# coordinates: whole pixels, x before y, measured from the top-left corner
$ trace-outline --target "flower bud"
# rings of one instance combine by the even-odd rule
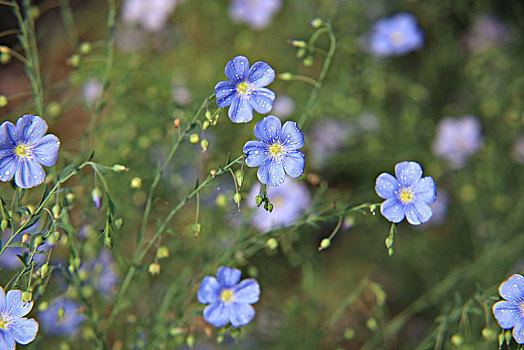
[[[74,193],[67,193],[66,196],[65,196],[69,204],[70,203],[74,201],[76,197]]]
[[[293,78],[293,74],[289,72],[283,72],[285,73],[281,73],[278,75],[279,79],[286,81],[292,80]]]
[[[192,134],[191,134],[189,138],[189,142],[192,144],[197,144],[200,140],[200,138],[198,134],[194,133]]]
[[[60,206],[57,204],[55,204],[52,208],[52,212],[53,216],[55,219],[59,217],[60,213]]]
[[[275,250],[278,246],[278,241],[274,238],[269,238],[266,243],[266,247],[270,249],[271,250]]]
[[[49,268],[48,264],[44,264],[44,266],[43,264],[40,270],[40,273],[43,279],[46,276],[49,270]]]
[[[488,328],[484,328],[483,330],[482,328],[482,334],[483,338],[487,340],[487,341],[491,341],[495,339],[496,334],[492,329]]]
[[[208,110],[207,109],[205,113],[205,117],[208,121],[212,121],[212,113]]]
[[[261,207],[259,206],[261,205],[263,201],[263,197],[261,195],[257,195],[255,199],[256,201],[257,207]]]
[[[177,128],[179,127],[181,122],[179,118],[176,118],[174,121],[174,127]]]
[[[10,53],[2,52],[0,54],[0,63],[2,64],[6,64],[10,61],[11,57]]]
[[[201,225],[199,223],[195,223],[192,225],[192,229],[196,237],[200,233],[201,229]]]
[[[366,325],[368,329],[372,331],[376,331],[378,327],[378,325],[376,319],[372,317],[373,318],[370,318],[366,321]]]
[[[40,235],[36,237],[35,238],[33,242],[34,249],[35,249],[41,245],[43,241],[42,237]]]
[[[243,183],[243,180],[244,178],[242,174],[239,174],[237,177],[237,182],[239,187],[241,187]]]
[[[303,64],[308,67],[313,65],[313,57],[311,56],[306,57],[303,61]]]
[[[22,235],[22,238],[21,243],[23,244],[28,241],[29,238],[29,234],[26,233]]]
[[[157,250],[157,258],[161,259],[164,258],[168,258],[169,256],[169,251],[167,247],[168,246],[160,246]]]
[[[50,101],[52,102],[49,102],[46,108],[46,114],[50,117],[55,118],[53,117],[58,117],[61,113],[62,112],[62,108],[59,102],[55,101]]]
[[[58,319],[61,320],[62,320],[62,319],[64,315],[65,311],[63,307],[61,307],[58,312]]]
[[[205,139],[203,139],[200,144],[202,149],[203,149],[203,151],[204,153],[207,149],[209,145],[209,141]]]
[[[306,52],[307,51],[303,48],[301,48],[297,51],[296,56],[298,58],[303,58],[305,56]]]
[[[320,244],[319,250],[321,250],[329,248],[331,244],[331,240],[327,238],[324,239],[323,238]]]
[[[74,68],[77,68],[79,66],[80,62],[80,56],[78,54],[74,54],[68,58],[67,63]]]
[[[92,199],[95,206],[97,210],[100,209],[102,197],[102,193],[100,189],[99,188],[95,188],[92,192]]]
[[[0,53],[9,53],[9,48],[6,46],[0,45]]]
[[[242,198],[240,193],[238,192],[236,192],[234,196],[234,201],[237,205],[238,204],[240,203]]]
[[[213,179],[214,177],[215,179],[216,174],[216,170],[214,169],[213,168],[210,172],[210,173]]]
[[[116,225],[117,229],[120,229],[122,227],[123,223],[123,219],[121,218],[117,218],[115,221],[115,227]]]
[[[355,335],[355,331],[353,329],[349,328],[344,331],[344,337],[346,340],[350,340],[353,339]]]
[[[114,172],[118,172],[129,171],[129,168],[125,167],[124,165],[116,164],[114,165],[113,165],[112,169]]]
[[[296,47],[303,48],[307,46],[307,43],[305,41],[301,40],[292,40],[292,45]]]
[[[79,49],[80,53],[84,54],[88,54],[91,50],[91,44],[88,42],[84,42],[80,44]]]
[[[312,28],[317,29],[324,25],[324,21],[320,18],[316,18],[312,20],[311,20],[309,24]]]
[[[272,212],[273,208],[273,204],[269,203],[268,202],[267,210],[270,212]]]
[[[7,106],[8,102],[8,100],[6,96],[4,95],[0,95],[0,108]]]
[[[150,274],[154,276],[155,275],[159,274],[161,269],[160,265],[157,263],[151,263],[149,266],[148,270]]]
[[[217,206],[221,207],[225,207],[227,205],[228,199],[226,195],[224,194],[219,194],[216,199],[215,202]]]
[[[25,303],[31,302],[32,300],[32,293],[29,291],[24,291],[22,294],[22,301]]]
[[[205,131],[210,125],[210,122],[206,120],[206,121],[203,122],[202,127]]]
[[[131,179],[130,187],[133,189],[140,189],[142,185],[142,179],[139,177],[135,177]]]
[[[452,344],[458,347],[462,345],[464,342],[464,340],[462,336],[458,334],[454,334],[453,336],[452,334],[451,340]]]
[[[39,303],[38,309],[39,311],[43,311],[47,309],[49,305],[48,302],[44,301],[43,301]]]
[[[188,337],[186,339],[186,343],[187,347],[191,349],[193,348],[195,343],[195,339],[193,335],[188,335]]]

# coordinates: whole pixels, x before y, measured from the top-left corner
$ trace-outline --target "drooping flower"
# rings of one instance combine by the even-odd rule
[[[257,173],[258,179],[264,184],[272,186],[280,186],[284,181],[286,174],[294,178],[300,177],[303,173],[305,165],[305,155],[297,150],[304,146],[304,138],[302,133],[295,122],[291,121],[287,121],[283,126],[279,118],[270,115],[258,122],[254,130],[254,135],[260,141],[249,141],[244,145],[243,150],[246,156],[245,162],[250,167],[256,167],[260,166]]]
[[[26,345],[34,340],[39,329],[39,325],[37,321],[23,317],[29,313],[33,306],[33,302],[26,302],[22,300],[22,291],[18,290],[12,290],[8,291],[6,296],[2,287],[0,287],[0,349],[5,350],[14,350],[17,344]]]
[[[127,0],[123,3],[122,10],[122,17],[124,21],[129,24],[138,24],[148,31],[153,32],[159,32],[165,25],[169,17],[176,7],[178,0],[157,0],[153,1],[147,0]]]
[[[46,122],[40,117],[28,114],[17,119],[16,126],[7,121],[0,125],[0,181],[8,182],[14,177],[16,185],[21,188],[30,188],[41,184],[44,180],[46,175],[41,165],[49,167],[54,166],[58,158],[60,142],[56,136],[51,134],[45,135],[47,128]]]
[[[513,274],[512,276],[502,283],[499,287],[499,295],[506,300],[496,302],[493,306],[493,313],[501,328],[506,329],[513,329],[513,337],[518,344],[524,344],[524,277],[518,274]]]
[[[229,13],[233,21],[246,24],[252,28],[258,30],[266,28],[271,22],[272,18],[279,10],[281,6],[281,0],[232,0],[230,4]]]
[[[237,56],[228,62],[225,68],[225,74],[230,81],[221,81],[216,84],[215,89],[216,100],[219,107],[223,108],[230,105],[228,113],[231,120],[236,123],[247,123],[253,119],[253,109],[262,114],[268,113],[271,109],[275,98],[275,93],[271,90],[264,87],[272,83],[275,77],[275,71],[266,63],[261,61],[255,62],[250,68],[248,59],[243,56]]]
[[[258,282],[254,279],[246,279],[239,282],[241,277],[241,271],[237,269],[223,266],[217,270],[216,277],[210,276],[204,277],[197,293],[197,299],[201,304],[210,304],[204,308],[203,315],[205,320],[209,323],[216,327],[221,327],[226,326],[229,322],[234,327],[238,327],[243,326],[251,322],[255,315],[255,309],[250,305],[259,301],[260,289]]]
[[[257,208],[255,198],[259,193],[261,184],[257,183],[251,188],[249,195],[248,206],[252,208],[256,208],[251,218],[251,222],[260,232],[265,232],[275,228],[288,226],[296,222],[308,207],[311,201],[311,196],[307,187],[303,182],[296,181],[292,179],[288,179],[280,186],[277,187],[267,186],[267,194],[273,206],[273,210],[270,212],[264,209],[262,206]]]
[[[86,318],[82,311],[82,306],[78,303],[65,298],[60,298],[49,304],[49,305],[46,309],[39,312],[39,319],[45,332],[51,335],[60,336],[69,336],[75,333],[79,326],[84,322]]]
[[[383,173],[377,177],[375,188],[376,192],[381,198],[386,199],[381,205],[381,214],[388,220],[394,223],[400,223],[406,216],[409,223],[413,225],[418,225],[426,222],[432,217],[432,210],[428,203],[432,203],[437,199],[435,182],[432,177],[426,177],[422,178],[422,168],[418,162],[402,162],[395,165],[395,170],[396,178],[388,173]]]
[[[370,48],[371,52],[379,56],[398,56],[406,54],[423,46],[424,42],[424,35],[417,23],[417,19],[413,14],[407,13],[399,13],[391,17],[379,19],[374,25],[370,40]]]
[[[460,118],[445,117],[440,121],[437,130],[437,135],[432,146],[433,151],[437,156],[446,160],[452,168],[460,168],[464,166],[467,159],[478,151],[483,146],[483,141],[480,121],[475,116],[464,116]]]

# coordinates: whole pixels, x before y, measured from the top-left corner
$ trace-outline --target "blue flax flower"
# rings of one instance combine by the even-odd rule
[[[48,334],[56,336],[69,336],[74,334],[86,318],[82,311],[82,305],[74,301],[64,298],[60,298],[49,304],[49,305],[46,309],[39,312],[39,317],[44,331]]]
[[[229,13],[234,22],[243,22],[252,28],[258,30],[266,28],[271,22],[272,18],[281,6],[281,0],[232,0],[230,4]]]
[[[253,119],[253,109],[262,114],[266,114],[271,110],[275,97],[275,93],[271,90],[264,87],[270,84],[275,79],[275,71],[266,63],[261,61],[255,62],[250,68],[248,59],[243,56],[237,56],[228,62],[225,68],[225,74],[230,81],[221,81],[215,85],[215,92],[217,104],[221,108],[231,105],[229,109],[228,114],[232,122],[239,123],[247,123]]]
[[[381,214],[388,220],[395,223],[400,223],[406,216],[409,223],[413,225],[418,225],[426,222],[432,217],[432,210],[428,203],[432,203],[437,199],[435,182],[432,177],[426,177],[422,178],[422,168],[418,162],[403,162],[396,164],[395,169],[396,178],[386,172],[378,176],[375,188],[376,192],[381,198],[386,199],[381,205]]]
[[[51,134],[45,135],[47,128],[46,122],[40,117],[28,114],[19,118],[16,123],[16,126],[7,121],[0,125],[0,181],[10,181],[14,176],[16,185],[21,188],[30,188],[41,184],[44,180],[46,175],[41,165],[49,167],[54,166],[58,157],[60,142],[56,136]]]
[[[414,15],[407,13],[399,13],[391,17],[378,20],[374,25],[370,40],[370,51],[379,56],[397,56],[406,54],[421,47],[424,42],[424,36],[417,24],[417,20]]]
[[[234,327],[239,327],[248,324],[255,317],[255,309],[250,305],[259,301],[260,289],[258,282],[253,279],[245,279],[240,282],[241,274],[240,270],[223,266],[219,268],[216,274],[216,278],[211,276],[205,276],[197,293],[197,299],[201,304],[210,304],[204,308],[203,315],[205,320],[216,327],[221,327],[226,326],[229,322]]]
[[[513,328],[513,337],[517,343],[524,344],[524,277],[518,274],[513,274],[512,276],[501,284],[499,288],[499,293],[505,300],[496,302],[493,306],[493,313],[500,326],[504,329],[509,329]]]
[[[1,286],[0,289],[0,349],[5,350],[14,350],[17,344],[26,345],[34,340],[39,329],[39,325],[37,321],[23,317],[31,311],[34,302],[24,302],[22,299],[22,291],[18,290],[10,290],[5,294]]]
[[[286,173],[293,178],[298,178],[303,174],[305,163],[305,155],[297,150],[304,146],[304,138],[302,133],[295,122],[289,120],[282,126],[280,119],[274,116],[269,115],[257,123],[254,130],[254,135],[260,141],[249,141],[244,145],[243,150],[246,156],[245,162],[250,167],[256,167],[260,166],[257,173],[258,179],[264,184],[272,186],[280,186],[284,181]]]

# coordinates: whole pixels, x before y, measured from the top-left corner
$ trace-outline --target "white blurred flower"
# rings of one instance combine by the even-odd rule
[[[295,109],[295,104],[293,99],[289,96],[285,94],[278,94],[274,102],[270,113],[281,118],[285,119],[291,116]]]
[[[100,80],[92,78],[85,82],[82,88],[82,95],[87,104],[91,106],[95,106],[98,100],[101,96],[103,89],[102,83]]]
[[[273,17],[280,9],[281,5],[281,0],[232,0],[229,9],[230,16],[235,22],[244,23],[254,29],[264,29],[270,24]]]
[[[147,31],[156,32],[160,31],[166,24],[169,17],[174,10],[177,4],[178,0],[125,0],[122,7],[122,17],[124,22],[131,25],[137,24],[141,26]]]

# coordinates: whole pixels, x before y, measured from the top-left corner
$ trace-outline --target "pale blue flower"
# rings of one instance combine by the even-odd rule
[[[423,46],[424,42],[424,34],[418,26],[416,17],[408,13],[399,13],[391,17],[379,19],[374,25],[370,40],[370,51],[379,56],[397,56],[406,54]]]
[[[384,173],[378,176],[375,188],[376,192],[381,198],[386,199],[381,205],[381,214],[388,220],[394,223],[400,223],[406,216],[409,223],[413,225],[418,225],[426,222],[432,217],[432,210],[428,203],[433,203],[437,199],[435,182],[432,177],[426,177],[422,178],[422,168],[418,162],[400,162],[395,167],[396,178],[388,173]]]
[[[230,81],[221,81],[215,85],[215,90],[216,100],[219,107],[224,108],[230,105],[228,113],[230,120],[236,123],[247,123],[253,119],[253,109],[262,114],[266,114],[271,110],[275,97],[275,93],[271,90],[264,87],[270,84],[275,79],[275,71],[266,63],[261,61],[255,62],[250,68],[248,59],[243,56],[237,56],[228,62],[225,68],[225,74]]]
[[[22,300],[22,291],[18,290],[12,290],[8,291],[6,296],[2,287],[0,287],[0,349],[5,350],[14,350],[17,344],[26,345],[34,340],[39,329],[39,325],[37,321],[23,317],[29,313],[33,306],[33,302],[26,302]]]
[[[505,300],[496,302],[493,306],[493,313],[501,328],[506,329],[513,329],[513,337],[518,344],[524,344],[524,277],[518,274],[513,274],[512,276],[501,284],[499,288],[499,293]]]
[[[254,130],[254,134],[259,141],[249,141],[244,145],[243,150],[246,156],[245,162],[248,167],[259,167],[257,175],[261,183],[272,186],[280,186],[284,181],[286,174],[294,178],[298,178],[303,174],[305,165],[305,155],[297,149],[304,147],[304,137],[296,122],[288,121],[282,126],[280,119],[274,116],[270,115],[258,122]]]
[[[210,304],[204,308],[203,315],[205,320],[216,327],[221,327],[226,326],[229,322],[234,327],[238,327],[246,325],[251,322],[255,315],[255,309],[250,305],[259,301],[260,289],[258,282],[254,279],[247,279],[240,281],[241,275],[241,271],[237,269],[223,266],[217,270],[216,277],[210,276],[205,276],[197,293],[197,299],[201,304]]]
[[[69,336],[75,333],[78,328],[84,322],[86,318],[82,311],[82,305],[74,301],[64,298],[60,298],[49,304],[49,305],[46,309],[39,312],[39,319],[45,332],[51,335],[60,336]]]
[[[262,29],[267,27],[271,22],[272,18],[279,10],[281,6],[281,0],[232,0],[229,9],[230,16],[235,22],[244,23],[255,29]]]
[[[47,128],[47,124],[42,118],[30,114],[26,114],[18,119],[15,126],[11,122],[7,121],[0,125],[0,181],[8,182],[14,177],[16,185],[21,188],[30,188],[41,184],[44,180],[46,175],[41,165],[49,167],[54,166],[58,158],[60,142],[56,136],[51,134],[45,135]]]

